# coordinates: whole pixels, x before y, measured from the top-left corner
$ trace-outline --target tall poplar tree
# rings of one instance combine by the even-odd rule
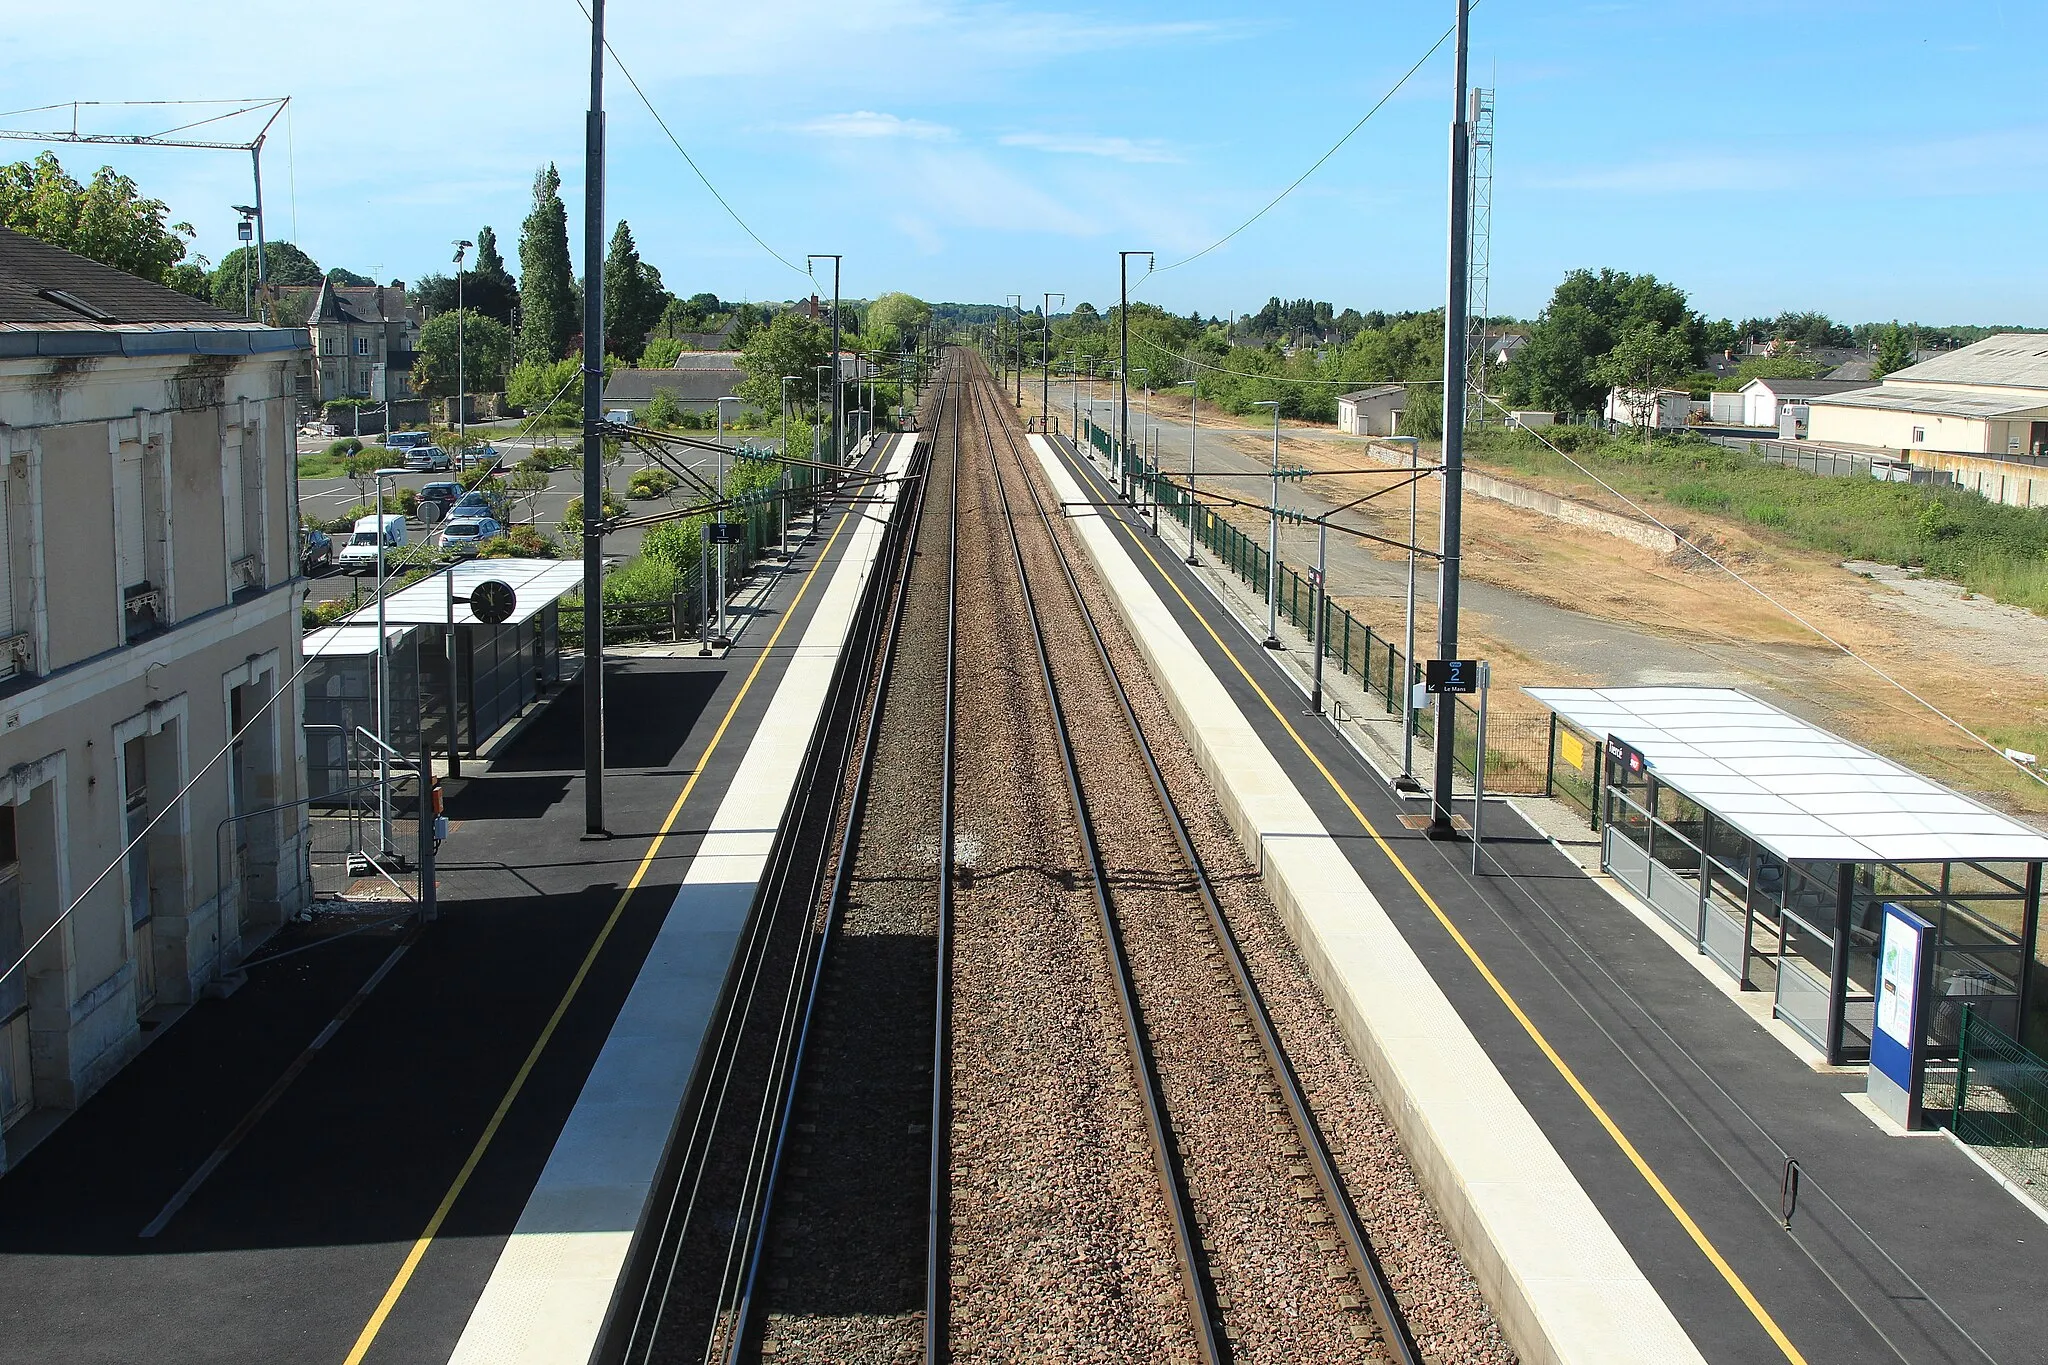
[[[611,239],[604,269],[606,350],[632,362],[640,356],[648,334],[658,321],[666,301],[656,273],[642,261],[627,222],[621,218]]]
[[[559,193],[561,181],[553,162],[535,174],[532,209],[523,222],[519,250],[522,268],[519,286],[520,312],[519,359],[544,365],[564,357],[580,328],[575,309],[566,210]]]
[[[474,268],[464,272],[463,301],[465,306],[509,325],[517,296],[517,284],[508,270],[497,246],[494,230],[488,224],[479,230],[475,245]]]

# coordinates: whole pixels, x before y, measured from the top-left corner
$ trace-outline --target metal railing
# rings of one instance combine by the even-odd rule
[[[1399,715],[1402,701],[1423,678],[1421,663],[1409,661],[1400,645],[1317,591],[1309,575],[1281,559],[1277,572],[1278,617],[1311,636],[1319,596],[1324,614],[1323,652],[1342,676],[1356,677],[1369,702],[1376,699],[1387,715]],[[1156,500],[1161,514],[1186,527],[1191,510],[1195,518],[1195,539],[1263,602],[1267,595],[1269,553],[1265,546],[1207,505],[1190,508],[1186,491],[1166,478],[1135,451],[1129,462],[1134,480]],[[1488,717],[1486,775],[1488,791],[1531,795],[1542,791],[1550,756],[1548,719],[1495,711]],[[1469,780],[1474,777],[1479,717],[1474,702],[1460,694],[1456,698],[1455,766]],[[1113,459],[1114,436],[1084,416],[1083,435],[1107,458]],[[1433,743],[1434,712],[1427,708],[1415,712],[1418,738]]]
[[[1961,1009],[1957,1065],[1949,1109],[1950,1129],[1994,1168],[2018,1185],[2038,1189],[2048,1182],[2048,1061],[2034,1054],[1966,1004]],[[1935,1100],[1934,1079],[1930,1076],[1927,1099]]]

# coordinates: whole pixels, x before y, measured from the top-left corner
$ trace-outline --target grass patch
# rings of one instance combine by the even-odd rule
[[[1893,483],[1865,478],[1824,478],[1768,463],[1757,456],[1689,436],[1612,436],[1589,429],[1559,427],[1548,435],[1603,480],[1659,516],[1680,509],[1737,519],[1801,547],[1844,558],[1911,566],[2005,602],[2048,616],[2048,512],[2004,506],[1957,488]],[[1513,474],[1587,486],[1586,476],[1527,432],[1488,428],[1472,433],[1468,445],[1475,462]]]
[[[297,474],[302,479],[323,479],[338,478],[344,475],[345,458],[322,452],[297,457]]]

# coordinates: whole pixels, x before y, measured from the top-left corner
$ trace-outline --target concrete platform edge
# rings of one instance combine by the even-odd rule
[[[1590,1365],[1594,1362],[1704,1359],[1378,902],[1256,733],[1103,518],[1082,518],[1075,530],[1268,889],[1359,1060],[1380,1090],[1410,1161],[1521,1359],[1531,1365]],[[1063,500],[1081,501],[1080,489],[1044,437],[1033,437],[1032,447]]]

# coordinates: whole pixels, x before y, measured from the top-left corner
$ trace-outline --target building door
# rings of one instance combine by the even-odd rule
[[[33,1108],[33,1090],[30,1066],[26,968],[0,979],[0,1129],[4,1129]],[[7,972],[27,946],[23,937],[21,893],[14,806],[0,806],[0,972]]]
[[[155,1002],[156,982],[149,841],[142,836],[150,821],[146,736],[137,736],[123,747],[124,798],[124,840],[130,845],[127,855],[128,906],[132,932],[132,949],[136,965],[137,1012],[145,1011]]]
[[[2038,458],[2048,456],[2048,421],[2031,421],[2028,445],[2028,453]]]

